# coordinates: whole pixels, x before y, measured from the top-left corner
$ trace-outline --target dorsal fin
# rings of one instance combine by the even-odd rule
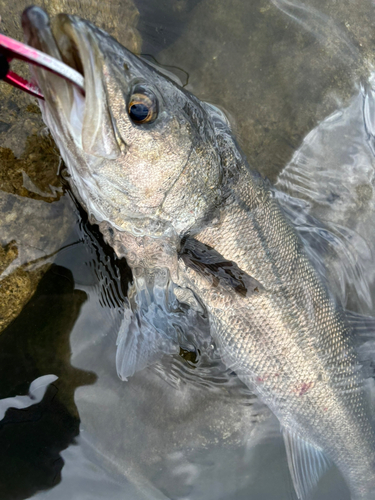
[[[321,477],[330,465],[329,461],[324,455],[322,450],[303,439],[295,433],[283,427],[283,435],[285,444],[289,469],[291,474],[294,486],[299,500],[305,500],[316,485]]]

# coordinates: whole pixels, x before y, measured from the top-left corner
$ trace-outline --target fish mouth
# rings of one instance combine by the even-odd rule
[[[99,135],[103,128],[103,116],[108,116],[108,111],[103,111],[107,102],[103,74],[103,59],[93,26],[78,17],[60,13],[51,20],[46,12],[40,7],[33,6],[26,8],[22,15],[22,25],[24,33],[25,43],[61,61],[75,70],[84,77],[84,91],[62,75],[55,74],[36,66],[30,68],[34,80],[43,93],[45,101],[41,103],[42,112],[46,122],[54,135],[67,135],[83,150],[87,153],[108,158],[115,158],[118,154],[115,141],[104,144]],[[110,130],[107,125],[107,137]]]
[[[85,69],[83,65],[82,49],[74,36],[75,32],[71,21],[67,16],[61,15],[56,17],[52,24],[45,10],[35,6],[25,9],[22,15],[22,24],[25,42],[29,45],[63,62],[77,71],[84,77]],[[85,95],[76,88],[61,75],[55,75],[32,65],[31,70],[33,78],[45,97],[46,105],[54,115],[61,114],[60,121],[63,116],[66,122],[71,122],[72,112],[75,107],[78,120],[72,120],[77,129],[75,135],[81,135],[78,129],[82,127],[84,107],[86,103],[86,87],[89,82],[85,81]]]

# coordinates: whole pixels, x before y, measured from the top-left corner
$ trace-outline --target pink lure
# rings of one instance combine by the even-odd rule
[[[18,59],[43,68],[73,83],[80,89],[83,94],[85,93],[84,86],[84,79],[81,74],[61,61],[52,57],[47,54],[2,34],[0,34],[0,54],[6,57],[8,64],[14,59]],[[32,83],[26,80],[14,72],[9,70],[3,78],[3,81],[12,85],[40,99],[44,99],[43,95],[38,87]]]

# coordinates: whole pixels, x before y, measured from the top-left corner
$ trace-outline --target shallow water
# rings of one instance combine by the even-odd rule
[[[126,263],[117,259],[69,196],[53,176],[59,162],[27,148],[26,137],[38,144],[44,127],[29,98],[1,85],[0,140],[19,160],[15,167],[1,156],[1,246],[13,241],[17,251],[4,253],[1,280],[12,297],[6,308],[15,308],[7,326],[0,334],[0,400],[21,396],[25,399],[1,401],[5,416],[0,422],[0,497],[5,500],[32,498],[52,500],[93,498],[211,500],[224,499],[280,500],[295,498],[277,422],[236,377],[222,365],[209,338],[203,337],[197,347],[187,346],[123,382],[117,375],[115,362],[117,334],[126,303],[126,294],[131,275]],[[374,314],[373,293],[374,288],[373,173],[374,163],[373,124],[374,95],[368,82],[371,74],[374,12],[371,2],[359,1],[349,5],[318,1],[294,4],[285,0],[245,2],[239,1],[188,0],[109,2],[100,10],[95,2],[84,4],[65,0],[45,3],[51,12],[72,11],[96,22],[129,46],[176,74],[190,91],[227,111],[251,165],[275,182],[278,197],[309,248],[309,253],[343,304],[358,312]],[[350,498],[337,472],[330,469],[313,495],[314,500]],[[11,7],[0,2],[4,33],[21,37],[16,19],[24,5],[18,1]],[[43,399],[32,400],[33,382],[48,374],[59,377],[47,386]],[[21,176],[10,181],[6,173],[13,167]],[[48,165],[53,164],[48,183],[42,181]],[[22,170],[33,180],[27,185]],[[34,169],[43,160],[44,171]]]

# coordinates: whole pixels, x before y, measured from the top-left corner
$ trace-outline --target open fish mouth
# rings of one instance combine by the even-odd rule
[[[84,90],[71,82],[62,75],[55,74],[36,66],[31,66],[31,72],[36,84],[41,90],[45,99],[41,104],[43,114],[48,126],[72,137],[78,146],[82,147],[84,122],[90,121],[90,129],[95,128],[95,123],[100,117],[100,113],[87,113],[86,109],[98,110],[98,102],[104,92],[101,75],[102,67],[100,60],[100,52],[86,22],[78,18],[64,14],[57,15],[52,21],[44,10],[35,6],[26,9],[22,15],[22,25],[24,33],[25,42],[29,45],[68,65],[84,77]]]

